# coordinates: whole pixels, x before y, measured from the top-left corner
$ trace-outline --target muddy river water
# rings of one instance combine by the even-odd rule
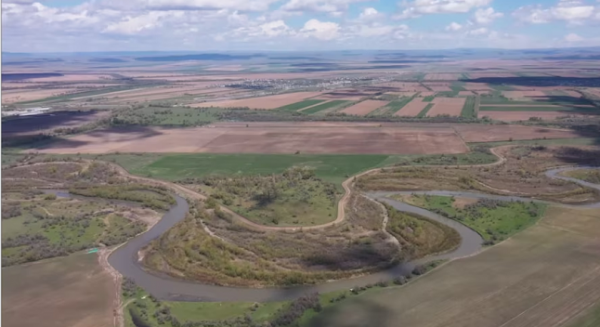
[[[418,214],[452,227],[459,233],[462,239],[461,244],[452,251],[411,262],[402,263],[383,271],[351,279],[329,282],[317,285],[295,287],[289,288],[244,288],[207,285],[197,282],[176,279],[169,276],[152,273],[143,269],[141,264],[138,260],[138,251],[168,230],[184,218],[188,210],[188,204],[185,199],[175,195],[176,203],[163,217],[159,222],[146,232],[130,240],[112,253],[109,258],[109,263],[123,275],[133,279],[140,286],[158,298],[165,300],[190,301],[248,301],[257,302],[276,301],[293,299],[306,292],[317,291],[321,293],[346,289],[375,283],[382,280],[390,280],[394,277],[409,274],[415,265],[436,259],[453,259],[473,255],[479,252],[482,247],[483,240],[479,234],[459,222],[441,216],[429,211],[387,198],[393,194],[398,194],[403,192],[372,192],[366,195],[371,198],[383,201],[401,211]],[[428,192],[404,192],[405,193],[457,196],[514,201],[531,201],[530,198],[490,195],[481,193],[436,191]],[[548,177],[572,181],[588,187],[600,190],[600,185],[588,183],[583,181],[557,175],[563,171],[582,168],[563,168],[551,170],[545,173]],[[595,207],[600,208],[600,203],[581,205],[576,207]]]

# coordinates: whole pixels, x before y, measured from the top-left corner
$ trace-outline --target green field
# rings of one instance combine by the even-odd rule
[[[387,111],[384,113],[392,115],[397,112],[401,109],[413,99],[415,97],[410,97],[409,99],[408,97],[397,101],[394,101],[390,102],[387,106],[386,105]]]
[[[116,112],[111,121],[111,126],[128,126],[132,125],[147,126],[179,126],[183,127],[190,126],[198,126],[208,124],[217,120],[218,114],[223,109],[213,108],[193,108],[179,107],[175,108],[167,107],[142,107],[144,108],[122,110]]]
[[[410,200],[411,203],[443,215],[449,218],[457,220],[475,230],[490,244],[501,241],[526,228],[533,224],[537,219],[543,215],[546,205],[535,202],[516,202],[500,201],[483,199],[470,201],[468,205],[462,207],[458,205],[454,197],[421,195],[413,195]]]
[[[573,113],[598,114],[600,114],[600,109],[593,107],[588,107],[550,106],[494,106],[482,105],[479,110],[482,111],[561,111]],[[536,104],[535,102],[530,104]]]
[[[433,103],[429,103],[416,117],[421,118],[427,117],[426,116],[428,112],[434,105]]]
[[[246,175],[266,175],[276,173],[281,173],[288,168],[294,166],[306,166],[313,167],[317,176],[331,182],[341,182],[346,178],[359,172],[378,165],[389,157],[385,155],[279,155],[257,154],[176,154],[172,155],[166,155],[157,160],[142,167],[138,165],[127,155],[122,162],[117,154],[112,157],[116,162],[135,174],[161,179],[174,180],[211,175],[229,175],[233,174]]]
[[[313,99],[310,99],[306,100],[284,106],[277,108],[278,110],[291,111],[297,111],[297,110],[311,106],[326,101],[324,100]]]
[[[477,98],[469,96],[471,97],[467,97],[465,104],[461,112],[461,116],[463,117],[470,118],[474,118],[476,117],[475,108],[476,99]]]
[[[422,98],[422,102],[431,102],[435,97],[435,95],[430,95],[432,96],[427,96]]]
[[[350,101],[342,100],[333,100],[322,104],[320,104],[302,111],[300,112],[307,114],[313,114],[327,109],[336,107],[347,103]]]
[[[133,301],[125,310],[125,327],[136,327],[132,319],[133,315],[152,326],[156,326],[161,325],[167,327],[173,327],[178,326],[172,322],[173,318],[181,324],[188,322],[201,322],[209,325],[228,322],[233,325],[247,326],[240,321],[247,321],[248,319],[255,323],[263,323],[274,318],[278,312],[289,305],[288,301],[260,303],[244,302],[188,302],[160,301],[150,296],[142,290],[139,290],[132,296],[124,300],[132,299]],[[207,326],[203,324],[200,326]]]

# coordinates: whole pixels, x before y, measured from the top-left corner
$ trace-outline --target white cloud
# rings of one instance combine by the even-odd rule
[[[351,3],[366,2],[372,0],[291,0],[279,8],[285,11],[298,11],[303,12],[307,11],[318,12],[330,12],[328,13],[337,12],[343,12],[347,11],[348,7]]]
[[[486,6],[490,4],[492,0],[415,0],[412,2],[406,2],[401,5],[405,8],[401,13],[394,17],[398,19],[413,18],[425,14],[448,13],[466,13],[475,8]]]
[[[491,7],[484,9],[478,9],[475,13],[473,17],[474,21],[478,24],[485,25],[492,23],[494,20],[503,16],[503,13],[497,12]]]
[[[333,40],[339,36],[340,27],[337,23],[331,22],[322,22],[316,19],[311,19],[305,23],[303,27],[300,31],[301,34],[306,37],[313,37],[320,40]]]
[[[566,41],[570,43],[575,43],[584,41],[585,39],[577,34],[573,33],[569,33],[571,34],[566,35],[564,39]]]
[[[385,14],[378,12],[375,8],[370,7],[363,9],[363,10],[359,15],[358,20],[361,21],[366,22],[378,20],[381,20],[385,18]]]
[[[165,12],[160,12],[155,11],[135,17],[127,16],[122,20],[118,22],[108,25],[103,31],[105,33],[112,33],[129,35],[133,35],[141,32],[145,30],[149,30],[161,26],[161,18],[172,15],[172,14]]]
[[[564,21],[573,24],[581,24],[593,16],[596,9],[593,5],[589,5],[579,0],[560,0],[557,5],[553,7],[545,8],[540,5],[532,6],[524,6],[519,8],[513,13],[513,17],[524,22],[534,24],[541,24],[553,21]]]
[[[453,22],[447,26],[446,27],[445,29],[448,31],[458,31],[462,29],[463,27],[463,26],[455,22]]]
[[[224,9],[246,11],[265,11],[269,10],[270,5],[279,0],[99,0],[98,5],[110,8],[125,10],[150,10],[163,11],[178,10],[215,10]]]
[[[478,36],[480,35],[484,35],[489,33],[488,29],[484,27],[479,28],[475,29],[474,29],[467,32],[468,35]]]

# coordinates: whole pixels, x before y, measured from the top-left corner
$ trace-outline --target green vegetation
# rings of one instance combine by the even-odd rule
[[[128,109],[115,111],[109,122],[110,126],[129,126],[133,125],[138,126],[175,126],[186,127],[206,125],[217,120],[221,109],[215,108],[199,108],[177,107],[176,108],[155,106],[142,106],[132,109]]]
[[[277,108],[278,110],[291,111],[295,111],[326,101],[324,100],[313,99],[310,99],[306,100],[291,104]]]
[[[411,101],[413,100],[414,96],[412,97],[408,97],[400,99],[402,100],[394,101],[390,102],[386,107],[387,108],[387,112],[385,113],[392,115],[400,110],[407,104]]]
[[[417,116],[418,118],[422,118],[426,117],[428,112],[434,105],[433,103],[429,103]]]
[[[576,169],[578,170],[567,171],[563,173],[562,174],[568,177],[570,177],[582,180],[587,182],[596,184],[600,184],[600,169]]]
[[[497,157],[489,152],[489,147],[477,144],[478,145],[471,146],[471,152],[462,154],[450,155],[446,154],[436,155],[415,155],[395,156],[391,156],[380,164],[379,167],[392,166],[414,166],[429,165],[434,166],[471,165],[491,163],[497,161]]]
[[[302,167],[292,167],[280,174],[260,176],[242,176],[230,177],[209,176],[201,179],[185,179],[182,183],[200,185],[202,190],[243,216],[262,225],[319,225],[334,220],[337,214],[337,203],[341,194],[334,184],[324,182],[316,177],[313,169]],[[211,203],[210,207],[215,207]]]
[[[485,199],[480,199],[473,202],[458,203],[454,197],[422,195],[414,195],[410,201],[415,204],[429,210],[445,216],[451,219],[457,220],[473,229],[482,235],[488,245],[501,241],[526,228],[534,223],[542,216],[545,210],[546,205],[536,202],[504,201]]]
[[[135,319],[138,323],[142,321],[147,325],[154,326],[176,327],[188,323],[192,323],[196,326],[204,327],[233,326],[252,326],[272,320],[280,313],[289,307],[291,303],[287,301],[261,303],[249,302],[187,302],[161,301],[136,286],[132,280],[124,278],[122,288],[124,300],[134,300],[125,310],[125,317],[126,327],[136,327]]]
[[[108,199],[113,199],[127,201],[138,202],[145,206],[155,209],[164,210],[168,210],[175,202],[174,198],[164,188],[156,187],[150,187],[145,185],[129,183],[125,185],[120,184],[112,185],[75,185],[69,188],[69,193],[90,197],[98,197]]]
[[[457,94],[461,91],[466,91],[466,89],[464,87],[464,82],[452,82],[450,86],[449,87],[453,90],[451,91],[455,94],[454,96],[459,95]]]
[[[535,145],[533,146],[542,145],[593,145],[597,144],[597,139],[593,138],[568,138],[566,139],[548,139],[526,140],[503,141],[493,142],[476,142],[468,143],[471,148],[479,147],[490,148],[496,147],[504,145]]]
[[[474,118],[476,117],[475,106],[476,102],[476,98],[471,96],[470,96],[466,98],[465,104],[461,112],[461,116],[464,117],[470,118]]]
[[[499,91],[495,91],[489,94],[482,94],[480,99],[482,105],[493,105],[497,104],[518,105],[562,105],[567,107],[570,105],[593,105],[593,102],[587,99],[583,98],[579,98],[567,96],[552,96],[548,98],[543,97],[538,99],[532,96],[529,101],[525,100],[519,101],[510,99],[506,97]]]
[[[422,101],[425,102],[429,102],[433,101],[434,98],[435,100],[435,95],[430,95],[432,96],[427,96],[422,98]]]
[[[467,73],[462,73],[460,79],[462,80],[466,80],[470,79],[470,75]]]
[[[403,253],[407,258],[414,259],[420,258],[430,254],[448,251],[457,247],[461,241],[460,235],[452,228],[421,216],[416,215],[399,211],[386,204],[389,218],[387,229],[400,243]]]
[[[177,224],[158,239],[152,242],[144,259],[144,264],[147,268],[211,284],[238,286],[263,286],[282,285],[287,286],[308,284],[349,277],[353,275],[381,269],[397,262],[400,254],[397,247],[389,242],[380,232],[366,230],[356,225],[343,224],[326,231],[266,232],[250,228],[216,206],[209,201],[205,204],[196,203],[185,219]],[[218,237],[211,237],[205,229],[206,224]]]
[[[572,107],[564,106],[566,107],[556,106],[499,106],[480,106],[480,111],[558,111],[565,112],[565,116],[571,113],[597,114],[599,111],[596,107]]]
[[[300,112],[307,114],[312,114],[317,113],[324,110],[340,106],[349,102],[350,101],[340,100],[334,100],[321,104],[320,104],[302,111]]]
[[[42,103],[53,103],[57,102],[68,101],[72,99],[81,97],[102,95],[108,93],[119,91],[131,90],[142,87],[130,87],[118,86],[116,87],[110,87],[97,90],[88,91],[69,94],[50,97],[36,100],[20,102],[15,104],[22,105],[26,105]]]
[[[142,232],[145,228],[145,224],[124,218],[119,212],[122,208],[113,213],[102,211],[105,207],[101,202],[73,201],[62,199],[41,194],[27,200],[15,201],[3,201],[2,212],[2,265],[7,266],[65,255],[75,252],[104,244],[109,246],[122,243],[129,238]]]
[[[570,323],[565,326],[570,327],[595,327],[600,325],[600,303],[597,303],[587,310],[584,314],[579,317],[577,317]]]
[[[314,168],[316,176],[330,182],[340,183],[348,177],[377,165],[389,157],[385,155],[286,155],[280,154],[276,155],[260,154],[182,154],[164,155],[157,160],[142,167],[139,167],[133,155],[114,155],[110,157],[129,171],[139,175],[168,180],[178,180],[186,178],[198,178],[211,175],[263,175],[283,173],[287,169],[294,166],[305,166]]]
[[[492,88],[496,91],[510,91],[514,89],[509,85],[505,84],[504,84],[488,84],[488,86]]]

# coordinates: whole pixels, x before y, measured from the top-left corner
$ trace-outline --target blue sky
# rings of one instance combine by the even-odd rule
[[[2,51],[26,52],[148,50],[188,50],[203,51],[226,50],[309,50],[363,49],[439,49],[463,47],[484,48],[533,48],[600,46],[600,0],[320,0],[37,0],[2,0]]]

